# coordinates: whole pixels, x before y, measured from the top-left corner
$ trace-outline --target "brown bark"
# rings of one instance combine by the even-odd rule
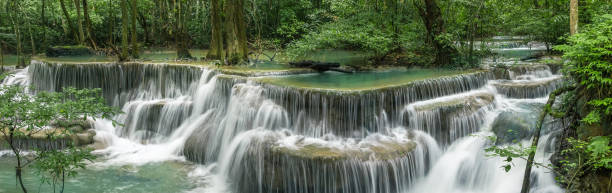
[[[538,121],[536,125],[536,130],[532,142],[531,147],[537,147],[541,133],[541,131],[544,120],[548,114],[552,112],[551,109],[555,101],[557,96],[561,94],[575,89],[575,86],[567,86],[558,89],[554,91],[550,94],[547,102],[544,108],[540,114]],[[522,186],[521,193],[528,193],[530,188],[530,176],[535,156],[536,152],[535,150],[530,152],[528,157],[524,175]]]
[[[31,27],[31,24],[28,24],[28,31],[30,39],[31,47],[31,53],[33,57],[36,53],[36,48],[34,39]]]
[[[59,0],[62,11],[66,20],[68,26],[76,41],[79,42],[78,39],[78,34],[74,27],[72,26],[72,22],[68,13],[65,5],[64,0]]]
[[[42,48],[41,48],[44,53],[44,49],[46,49],[47,42],[46,31],[47,26],[47,21],[45,15],[46,4],[46,0],[41,0],[41,18],[42,26],[41,24],[43,31],[43,39]]]
[[[441,10],[436,0],[415,0],[414,3],[422,19],[426,29],[427,33],[426,37],[428,43],[432,45],[436,53],[435,59],[435,63],[438,65],[450,64],[452,60],[452,56],[457,52],[453,47],[446,42],[440,41],[437,37],[445,32],[444,21],[442,15]]]
[[[138,11],[138,16],[139,20],[138,20],[141,27],[143,28],[144,32],[144,43],[150,43],[150,36],[149,23],[147,23],[146,18],[142,12],[140,11]]]
[[[226,51],[226,57],[229,64],[238,64],[248,60],[247,56],[246,37],[246,25],[244,20],[243,5],[243,0],[228,0],[225,5],[225,16],[226,14],[225,22],[226,44],[227,42]]]
[[[132,46],[131,54],[132,58],[138,58],[139,56],[139,52],[137,40],[136,24],[137,12],[137,7],[136,0],[131,0],[131,48]]]
[[[175,10],[175,14],[177,21],[175,26],[176,28],[176,40],[177,58],[181,59],[192,58],[192,57],[187,47],[187,35],[185,29],[185,16],[183,8],[184,3],[183,0],[176,0],[175,4],[176,8]]]
[[[82,23],[81,12],[81,3],[78,1],[80,0],[74,0],[74,2],[76,10],[77,21],[78,37],[78,41],[80,45],[84,45],[84,40],[85,40],[84,36],[84,32]]]
[[[119,55],[119,61],[123,61],[127,60],[129,54],[128,49],[128,19],[127,0],[121,0],[121,10],[122,28],[121,32],[122,36],[121,41],[121,52]]]
[[[574,34],[578,33],[578,22],[579,18],[578,13],[578,0],[570,0],[570,35],[574,35]]]
[[[82,0],[83,8],[83,13],[85,21],[86,31],[86,35],[88,40],[89,38],[90,43],[94,50],[97,50],[97,44],[95,43],[94,36],[92,32],[93,31],[91,28],[91,20],[89,15],[88,8],[87,0]]]
[[[14,34],[15,34],[16,43],[17,63],[17,67],[25,67],[25,60],[23,55],[23,51],[22,36],[20,28],[19,29],[20,23],[19,25],[16,18],[16,14],[20,12],[13,12],[13,14],[9,14],[9,18],[10,18]],[[12,10],[18,10],[18,5],[16,0],[10,1]]]
[[[224,60],[223,45],[223,34],[221,12],[221,5],[220,0],[211,0],[210,12],[212,29],[211,42],[209,50],[206,58],[212,59],[216,59],[223,60],[220,62],[224,63],[223,58]]]

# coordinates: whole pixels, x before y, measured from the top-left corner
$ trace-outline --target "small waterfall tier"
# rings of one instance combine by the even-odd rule
[[[485,90],[479,90],[470,92],[447,96],[434,99],[417,102],[407,105],[403,111],[403,115],[404,121],[402,121],[408,128],[416,130],[424,130],[434,136],[438,142],[445,145],[450,143],[457,139],[476,132],[484,122],[486,118],[485,114],[495,108],[494,101],[495,97],[492,93]]]

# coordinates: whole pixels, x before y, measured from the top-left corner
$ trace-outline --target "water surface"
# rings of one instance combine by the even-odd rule
[[[392,70],[365,72],[348,73],[334,72],[329,72],[309,74],[284,76],[264,78],[260,79],[264,82],[286,86],[309,88],[344,90],[363,90],[380,88],[384,87],[401,85],[409,83],[413,81],[421,80],[470,72],[471,71],[465,70],[437,69],[390,69]]]

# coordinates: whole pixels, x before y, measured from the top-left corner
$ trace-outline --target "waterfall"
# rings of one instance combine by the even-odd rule
[[[108,120],[97,120],[94,125],[96,132],[97,153],[105,158],[99,165],[136,165],[173,160],[193,162],[201,166],[190,174],[192,178],[201,180],[203,184],[192,192],[245,192],[322,193],[340,192],[355,193],[436,192],[515,192],[521,181],[523,162],[519,162],[511,172],[506,174],[501,168],[501,160],[486,156],[485,147],[491,145],[485,136],[502,135],[505,130],[496,126],[531,127],[522,123],[509,124],[519,113],[536,111],[532,103],[543,104],[547,95],[564,81],[547,66],[513,67],[500,71],[490,70],[417,81],[403,85],[369,90],[349,91],[297,88],[264,83],[255,78],[230,75],[209,68],[184,65],[127,63],[122,64],[98,63],[75,65],[33,61],[29,67],[4,80],[3,84],[31,85],[33,92],[58,91],[65,87],[88,88],[101,88],[107,103],[122,109],[126,113],[117,115],[114,119],[124,124],[115,126]],[[563,192],[554,182],[554,176],[543,169],[536,169],[534,187],[535,192]],[[548,129],[538,148],[538,159],[545,163],[550,155],[550,141],[556,139],[554,129]],[[520,135],[504,135],[527,144],[530,136],[527,132]]]

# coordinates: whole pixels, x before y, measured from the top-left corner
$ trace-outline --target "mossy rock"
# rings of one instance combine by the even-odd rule
[[[92,144],[94,142],[93,138],[97,133],[92,129],[84,131],[68,131],[64,128],[52,128],[50,129],[46,129],[33,131],[29,131],[23,130],[22,132],[27,136],[23,136],[15,138],[16,142],[15,143],[18,148],[27,150],[38,149],[50,150],[53,149],[62,149],[67,147],[71,143],[74,145],[80,146]],[[9,149],[8,145],[4,142],[1,133],[0,135],[0,149]]]
[[[532,135],[533,130],[530,128],[535,125],[530,119],[524,119],[519,117],[515,114],[510,112],[503,112],[496,118],[492,126],[492,131],[496,134],[497,138],[496,144],[500,144],[513,143],[527,138]]]
[[[372,159],[383,160],[395,159],[406,155],[416,148],[416,143],[413,141],[397,142],[399,141],[381,141],[376,144],[363,144],[358,147],[360,148],[352,148],[348,149],[322,145],[320,144],[306,144],[300,143],[296,144],[296,148],[290,148],[278,146],[272,147],[272,154],[280,156],[288,156],[304,160],[305,161],[337,161],[353,159],[364,160],[364,161]]]
[[[476,94],[463,97],[458,97],[454,99],[450,100],[437,102],[421,105],[415,106],[415,111],[430,111],[438,109],[443,110],[448,112],[452,112],[460,110],[465,110],[473,112],[479,109],[492,103],[494,99],[494,95],[489,93],[476,93]]]

